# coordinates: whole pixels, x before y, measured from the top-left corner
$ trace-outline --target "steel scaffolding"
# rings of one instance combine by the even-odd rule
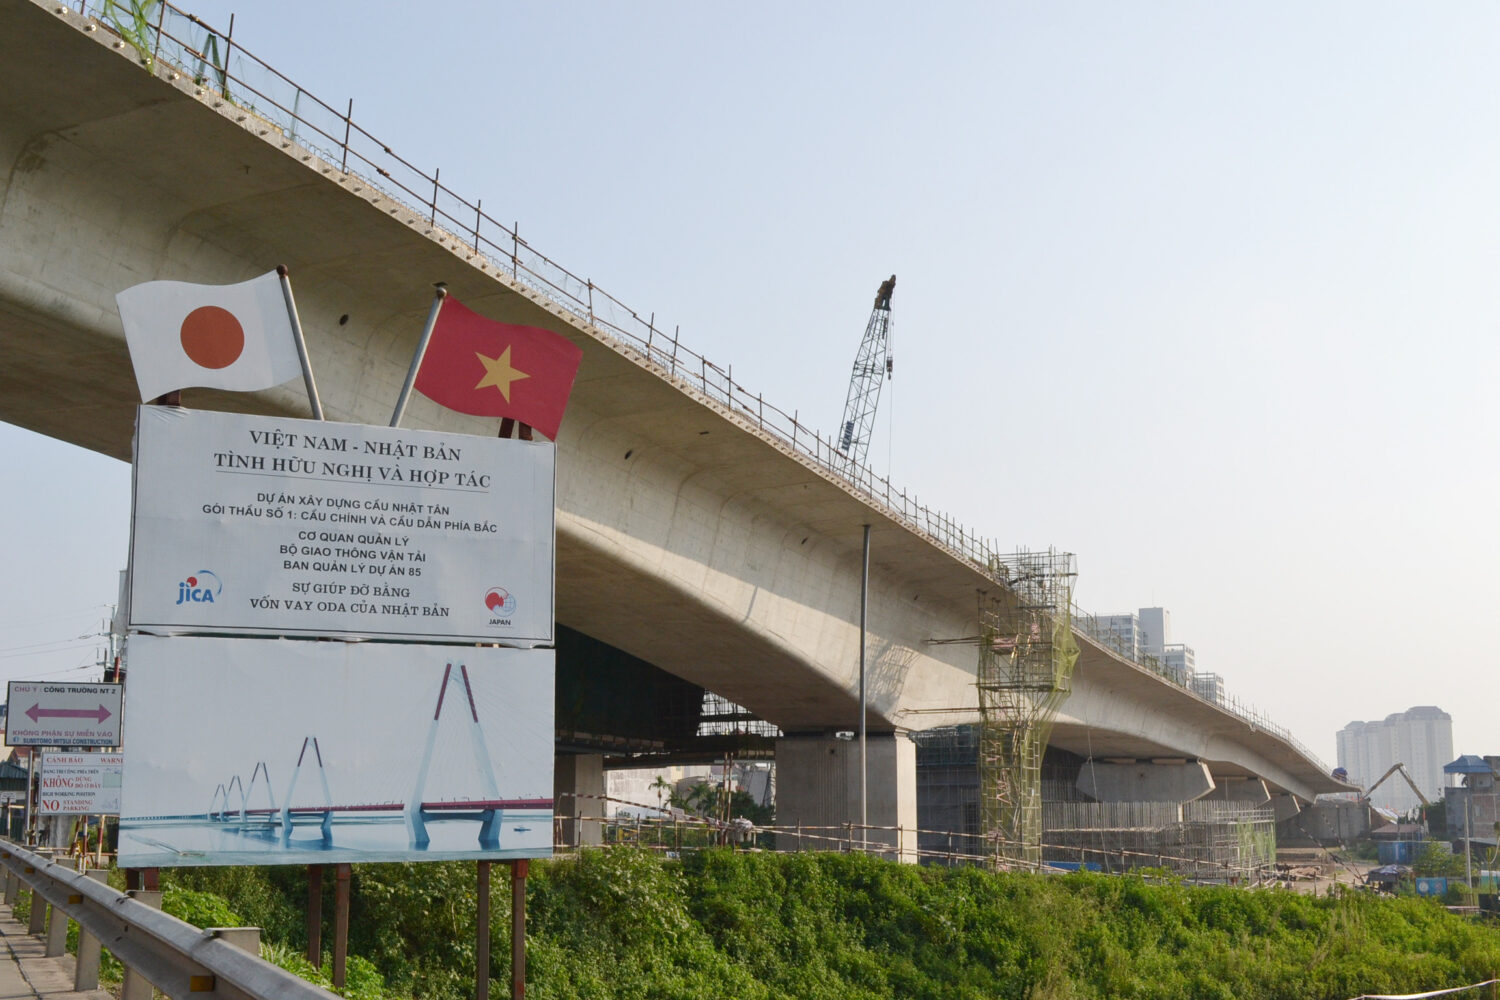
[[[1073,555],[1050,549],[1036,552],[1023,551],[994,560],[991,573],[1007,582],[1001,595],[981,595],[979,611],[979,657],[977,680],[981,718],[979,756],[982,828],[996,867],[1020,862],[1038,868],[1042,860],[1041,764],[1058,707],[1071,691],[1071,676],[1079,652],[1071,627],[1072,587],[1076,575]]]
[[[1155,802],[1048,802],[1043,810],[1049,856],[1055,860],[1073,860],[1115,871],[1157,866],[1198,881],[1226,881],[1253,882],[1267,877],[1274,872],[1276,844],[1274,810],[1268,805],[1231,801],[1197,801],[1185,803]]]

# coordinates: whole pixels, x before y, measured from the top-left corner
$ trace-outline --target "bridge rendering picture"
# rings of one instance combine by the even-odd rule
[[[529,857],[548,850],[552,839],[551,734],[543,723],[552,703],[552,651],[363,644],[356,662],[347,643],[145,637],[135,639],[130,684],[140,709],[126,727],[136,766],[128,765],[121,811],[121,857],[144,866]],[[194,716],[184,706],[221,705],[223,709]],[[263,646],[276,644],[274,658]]]

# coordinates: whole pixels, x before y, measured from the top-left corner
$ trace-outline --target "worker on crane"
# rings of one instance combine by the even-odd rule
[[[873,307],[878,309],[891,310],[891,299],[896,281],[896,275],[894,274],[880,284]]]

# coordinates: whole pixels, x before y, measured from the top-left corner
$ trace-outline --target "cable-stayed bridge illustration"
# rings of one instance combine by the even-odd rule
[[[353,824],[404,824],[407,850],[425,851],[432,842],[429,823],[476,822],[479,850],[499,850],[506,814],[550,812],[554,804],[551,798],[502,797],[466,664],[446,664],[411,789],[405,800],[338,801],[332,789],[320,739],[316,733],[305,734],[283,794],[278,799],[267,761],[256,760],[247,783],[238,773],[215,786],[205,813],[134,817],[135,824],[203,822],[220,832],[291,848],[295,831],[317,829],[317,839],[296,838],[296,847],[313,850],[332,850],[337,826]],[[426,796],[446,706],[452,719],[456,709],[465,709],[459,723],[467,732],[473,774],[478,785],[473,796]],[[298,801],[297,788],[305,780],[316,780],[315,796]],[[462,687],[463,701],[448,697],[449,686]],[[532,828],[512,825],[513,832],[527,833]],[[314,772],[304,780],[303,770]]]

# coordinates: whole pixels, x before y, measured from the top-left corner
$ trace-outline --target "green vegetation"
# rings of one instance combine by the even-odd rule
[[[1444,876],[1462,878],[1465,874],[1465,857],[1461,854],[1454,854],[1447,842],[1430,840],[1423,843],[1422,847],[1412,865],[1413,874],[1421,877],[1436,876]]]
[[[533,865],[529,888],[528,996],[539,998],[867,998],[890,997],[992,998],[1346,998],[1366,992],[1406,992],[1476,982],[1500,970],[1500,929],[1449,914],[1430,900],[1381,898],[1353,892],[1315,898],[1278,890],[1199,888],[1135,877],[995,875],[971,869],[920,868],[839,854],[779,855],[711,850],[673,861],[645,851],[618,849]],[[475,880],[473,864],[356,866],[352,890],[350,996],[455,999],[473,995]],[[189,869],[162,873],[170,892],[191,889],[179,905],[215,923],[230,923],[202,894],[220,895],[242,921],[266,927],[267,953],[286,967],[318,979],[302,957],[304,873],[301,869]],[[497,866],[492,974],[498,985],[509,977],[504,869]],[[326,885],[325,916],[332,913],[331,886]]]
[[[728,792],[719,784],[708,780],[694,785],[682,795],[672,793],[668,802],[673,806],[701,816],[720,817],[744,817],[757,826],[766,826],[774,824],[774,806],[759,805],[750,794],[738,789]]]
[[[953,998],[1271,998],[1340,1000],[1368,992],[1409,992],[1477,982],[1500,970],[1500,927],[1449,914],[1434,901],[1346,892],[1316,898],[1279,890],[1191,887],[1169,880],[1084,874],[1055,877],[907,866],[851,855],[703,851],[675,861],[642,850],[616,849],[533,865],[529,885],[528,996],[546,1000],[580,998]],[[357,866],[353,875],[348,996],[360,1000],[405,997],[457,1000],[473,995],[475,872],[472,863]],[[164,909],[200,926],[261,925],[265,956],[326,987],[329,967],[315,969],[304,958],[305,871],[301,868],[164,870]],[[496,866],[493,995],[501,995],[510,971],[505,868]],[[325,879],[324,915],[332,920],[332,879]]]

